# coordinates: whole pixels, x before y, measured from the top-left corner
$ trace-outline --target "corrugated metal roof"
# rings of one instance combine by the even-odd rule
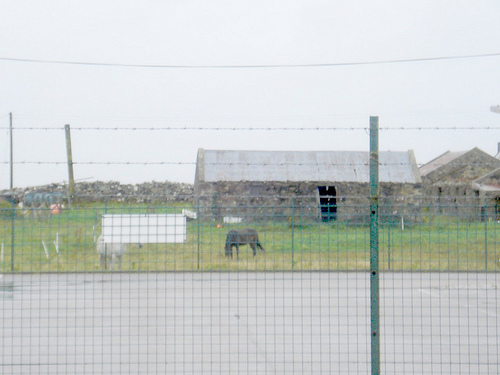
[[[199,181],[213,182],[220,181],[321,181],[344,182],[369,182],[369,153],[352,151],[239,151],[217,150],[199,150],[197,173]],[[420,176],[412,152],[380,152],[379,157],[380,168],[379,175],[380,182],[413,183],[420,182]]]

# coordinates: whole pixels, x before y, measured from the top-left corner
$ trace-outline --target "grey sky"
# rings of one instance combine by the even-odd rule
[[[381,131],[381,150],[414,150],[420,165],[447,150],[469,149],[476,146],[495,155],[500,137],[500,116],[489,111],[490,105],[500,104],[500,56],[396,63],[317,67],[249,68],[146,68],[119,66],[59,64],[0,60],[0,162],[0,189],[9,186],[9,142],[8,138],[9,112],[14,114],[14,158],[16,162],[39,160],[41,164],[15,164],[14,184],[19,187],[67,180],[66,165],[52,163],[66,161],[63,124],[71,124],[74,157],[75,165],[75,177],[128,182],[163,180],[193,182],[196,149],[331,150],[368,150],[368,136],[364,130],[345,130],[368,127],[370,114],[380,116],[380,127],[407,129]],[[491,54],[500,53],[500,3],[496,1],[365,1],[343,2],[321,1],[147,1],[143,2],[105,1],[6,1],[0,0],[0,58],[129,65],[218,66],[332,64]],[[89,128],[116,128],[144,129],[177,127],[214,128],[292,128],[337,127],[337,131],[168,131],[164,130],[98,131]],[[473,130],[412,130],[419,128],[477,128]],[[146,163],[142,165],[115,164],[123,162]],[[58,130],[36,130],[32,128],[53,128]]]

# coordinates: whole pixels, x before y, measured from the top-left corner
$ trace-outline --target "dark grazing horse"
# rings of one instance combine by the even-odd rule
[[[246,228],[239,230],[230,230],[227,235],[226,239],[225,248],[225,256],[232,258],[233,256],[233,250],[232,252],[233,245],[236,249],[237,259],[239,255],[239,246],[248,244],[252,248],[254,257],[256,256],[257,248],[259,248],[262,252],[266,252],[259,241],[257,231],[252,228]]]

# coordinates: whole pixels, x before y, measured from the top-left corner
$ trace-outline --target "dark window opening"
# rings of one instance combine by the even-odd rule
[[[319,199],[321,211],[321,221],[326,222],[333,221],[337,219],[337,195],[336,190],[334,186],[319,186],[318,189],[319,195]]]

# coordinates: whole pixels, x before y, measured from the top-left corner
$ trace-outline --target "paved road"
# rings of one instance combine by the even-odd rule
[[[369,275],[365,273],[278,273],[51,274],[47,275],[4,275],[0,277],[0,372],[6,374],[151,374],[158,373],[181,374],[365,374],[370,372],[370,338]],[[400,273],[381,274],[382,369],[384,374],[497,374],[500,360],[500,278],[498,274]]]

